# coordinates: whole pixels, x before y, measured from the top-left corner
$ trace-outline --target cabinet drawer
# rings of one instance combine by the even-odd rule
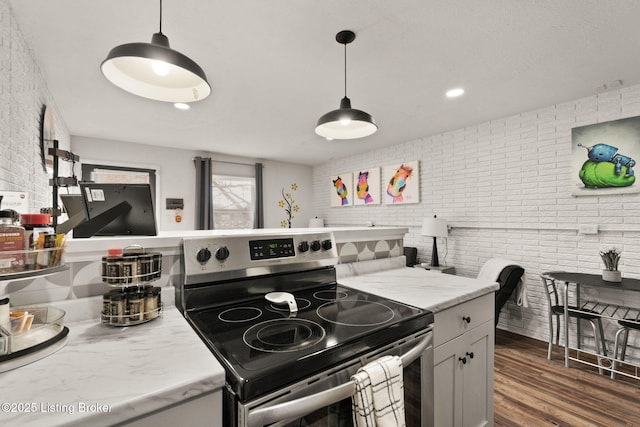
[[[490,293],[469,301],[460,304],[445,310],[435,313],[434,318],[434,347],[446,342],[487,321],[493,319],[494,315],[495,293]]]

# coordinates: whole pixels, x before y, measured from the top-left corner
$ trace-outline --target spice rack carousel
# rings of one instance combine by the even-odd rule
[[[148,322],[162,317],[163,305],[161,301],[161,288],[150,284],[161,277],[162,263],[162,254],[155,252],[146,252],[142,247],[136,246],[122,249],[110,249],[108,255],[102,258],[101,270],[102,274],[102,281],[112,287],[116,288],[103,295],[103,306],[101,314],[101,322],[106,325],[119,327],[132,326]]]
[[[65,311],[57,308],[44,306],[27,306],[23,307],[11,307],[10,323],[7,327],[0,329],[0,373],[8,371],[31,363],[44,358],[58,351],[66,345],[69,330],[64,324]],[[55,266],[33,270],[28,270],[4,274],[0,274],[0,299],[4,298],[7,285],[11,282],[47,276],[68,270],[68,266],[61,264]],[[25,251],[25,255],[32,255],[34,251]]]

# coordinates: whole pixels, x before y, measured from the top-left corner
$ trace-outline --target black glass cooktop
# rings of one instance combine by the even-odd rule
[[[196,330],[225,367],[228,383],[241,400],[247,400],[326,369],[341,362],[397,340],[407,335],[427,328],[433,321],[433,313],[336,284],[294,292],[298,313],[290,313],[288,305],[275,305],[267,301],[263,296],[232,305],[191,311],[187,316]]]

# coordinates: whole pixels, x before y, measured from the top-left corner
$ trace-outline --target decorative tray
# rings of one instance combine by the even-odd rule
[[[16,368],[48,356],[64,346],[69,330],[64,324],[64,317],[66,313],[62,310],[52,307],[12,307],[9,328],[0,328],[0,372]]]
[[[30,277],[31,274],[38,275],[47,274],[46,271],[57,268],[63,265],[62,259],[65,248],[62,237],[61,239],[60,246],[14,251],[4,251],[0,252],[0,281],[5,280],[13,280],[25,277]]]
[[[57,266],[38,269],[36,270],[26,270],[14,273],[0,274],[0,282],[8,282],[16,280],[32,278],[48,275],[56,273],[67,270],[69,268],[66,264],[62,264]]]

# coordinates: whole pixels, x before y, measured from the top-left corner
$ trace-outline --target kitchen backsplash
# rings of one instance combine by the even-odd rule
[[[376,239],[367,241],[336,243],[339,256],[339,260],[340,264],[395,257],[403,254],[403,239],[380,240]]]
[[[58,301],[97,296],[101,295],[113,288],[102,282],[101,269],[101,258],[99,257],[94,261],[78,261],[67,264],[69,269],[65,271],[47,276],[13,281],[7,285],[6,290],[13,306],[17,306],[37,304],[54,304]],[[162,276],[151,283],[155,286],[162,287],[175,285],[180,278],[180,256],[175,254],[163,254],[162,265]]]
[[[163,287],[177,285],[181,280],[181,247],[182,237],[178,235],[164,235],[156,237],[131,237],[99,239],[72,239],[68,242],[64,257],[68,270],[48,276],[17,280],[9,283],[5,291],[10,295],[12,305],[49,304],[59,301],[98,296],[113,288],[102,281],[102,257],[106,255],[108,247],[127,247],[131,245],[141,245],[148,251],[162,253],[162,273],[160,278],[152,282],[154,286]],[[338,228],[333,230],[339,257],[338,264],[349,264],[366,261],[396,258],[403,255],[403,237],[406,232],[405,228],[386,229],[381,227],[374,228]]]

